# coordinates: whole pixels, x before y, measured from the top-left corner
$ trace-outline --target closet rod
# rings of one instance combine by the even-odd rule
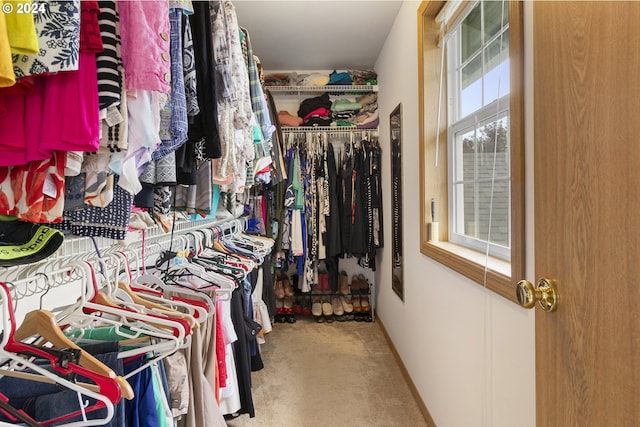
[[[140,249],[143,243],[142,230],[127,233],[131,237],[122,241],[101,237],[96,238],[71,236],[66,238],[62,245],[55,254],[36,263],[7,267],[0,269],[1,277],[20,277],[23,271],[34,272],[40,271],[46,267],[55,264],[60,265],[67,261],[81,258],[85,259],[98,258],[96,249],[102,253],[108,253],[126,248]],[[241,218],[188,221],[176,221],[173,234],[179,236],[195,230],[206,228],[219,228],[224,233],[232,231],[234,227],[246,229],[246,218]],[[166,233],[158,226],[144,230],[144,244],[157,243],[162,240],[171,241],[171,232]]]

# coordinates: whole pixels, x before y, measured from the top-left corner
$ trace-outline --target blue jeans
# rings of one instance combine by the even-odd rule
[[[0,392],[9,399],[8,404],[17,409],[21,409],[35,420],[42,421],[53,419],[80,410],[77,392],[56,384],[48,384],[5,376],[0,379]],[[123,375],[122,361],[117,358],[117,351],[93,355],[99,360],[114,371],[119,376]],[[114,407],[114,416],[106,425],[110,427],[125,427],[124,403],[122,399]],[[95,419],[104,418],[107,414],[105,407],[97,410],[87,413],[87,419]],[[49,425],[54,426],[82,420],[81,415],[74,418]],[[89,401],[89,407],[97,402],[85,396],[81,396],[84,401]],[[9,421],[0,413],[0,421]],[[78,381],[89,381],[78,376]]]

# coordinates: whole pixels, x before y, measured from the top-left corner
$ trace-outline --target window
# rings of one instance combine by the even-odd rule
[[[484,0],[471,2],[424,1],[419,10],[419,45],[421,169],[422,226],[421,230],[422,252],[510,299],[515,300],[511,278],[518,280],[524,275],[524,186],[522,68],[522,2]],[[438,241],[428,241],[427,225],[431,220],[429,203],[436,199],[440,208],[445,207],[448,212],[439,212],[440,234]]]
[[[468,9],[460,23],[449,33],[446,46],[447,82],[450,102],[448,106],[449,206],[450,241],[480,251],[487,250],[490,255],[506,260],[510,260],[509,191],[509,102],[508,3],[501,1],[480,1]]]

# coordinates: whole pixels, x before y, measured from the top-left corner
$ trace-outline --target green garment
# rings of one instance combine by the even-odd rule
[[[293,165],[292,171],[293,175],[292,185],[295,196],[295,201],[294,208],[298,210],[304,209],[304,193],[303,186],[301,180],[300,163],[299,154],[297,149],[294,154]]]

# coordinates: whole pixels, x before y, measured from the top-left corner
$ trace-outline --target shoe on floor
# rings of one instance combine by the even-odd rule
[[[321,301],[319,297],[313,297],[311,310],[312,314],[316,317],[321,317],[323,312],[322,310],[322,306]]]
[[[332,308],[333,312],[336,316],[340,316],[344,315],[344,309],[340,299],[341,298],[335,297],[333,298],[332,299]]]
[[[364,295],[363,294],[360,298],[361,311],[367,313],[365,312],[370,312],[370,307],[369,300],[368,296]]]
[[[325,316],[331,316],[333,313],[333,309],[331,303],[330,303],[326,301],[322,303],[322,314]]]
[[[355,310],[354,309],[353,305],[349,302],[348,302],[344,296],[340,296],[339,299],[342,305],[344,312],[348,314],[353,312]]]

